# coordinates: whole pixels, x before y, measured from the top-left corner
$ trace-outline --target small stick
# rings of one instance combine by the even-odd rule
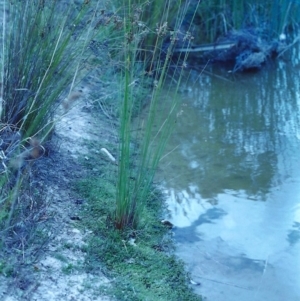
[[[200,278],[214,282],[226,285],[235,287],[247,290],[252,290],[249,288],[245,287],[229,283],[224,282],[211,279],[205,277],[199,276],[199,278]]]
[[[101,148],[101,152],[107,155],[110,160],[114,163],[116,164],[116,160],[112,154],[105,148]]]

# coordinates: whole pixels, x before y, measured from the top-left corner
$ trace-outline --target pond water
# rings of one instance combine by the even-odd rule
[[[300,300],[300,75],[300,60],[298,49],[294,48],[293,60],[279,60],[256,73],[242,74],[231,74],[226,72],[209,70],[217,75],[192,73],[185,90],[181,95],[183,103],[182,108],[183,112],[177,121],[178,125],[169,144],[169,154],[163,160],[160,166],[158,178],[163,181],[169,209],[168,219],[175,225],[174,236],[177,246],[177,255],[184,261],[193,281],[202,284],[194,286],[196,292],[206,297],[208,301],[265,301]]]

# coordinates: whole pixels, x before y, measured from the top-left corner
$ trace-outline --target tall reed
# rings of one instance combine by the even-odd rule
[[[6,11],[3,16],[6,19],[2,42],[2,94],[1,121],[5,124],[12,124],[22,132],[23,137],[31,137],[37,134],[45,139],[53,125],[53,114],[58,105],[58,101],[67,88],[71,89],[79,74],[76,69],[82,57],[88,36],[87,31],[79,30],[84,16],[90,8],[86,3],[78,8],[72,1],[67,5],[59,1],[26,0],[21,2],[17,0],[6,2]]]
[[[158,22],[155,28],[149,28],[146,22],[132,17],[134,11],[129,3],[127,14],[124,20],[124,40],[123,45],[125,66],[124,70],[123,95],[120,124],[119,162],[118,171],[115,222],[116,228],[121,229],[128,227],[135,228],[139,226],[142,213],[149,198],[155,173],[160,160],[163,155],[168,138],[172,131],[179,108],[179,103],[176,95],[181,79],[187,56],[179,59],[171,56],[179,36],[188,44],[192,38],[189,32],[182,35],[180,31],[182,22],[188,6],[180,3],[181,10],[177,14],[174,24],[174,29],[171,31],[167,22]],[[151,79],[153,87],[149,92],[147,109],[143,110],[140,100],[135,97],[135,92]],[[169,97],[173,97],[166,115],[161,115],[159,103]],[[166,1],[160,14],[160,20],[166,20],[172,1]],[[147,59],[141,60],[140,52],[144,50],[144,46],[151,46],[153,50]],[[176,79],[176,83],[171,89],[165,84],[168,77]],[[148,29],[155,36],[154,40],[146,38]],[[139,108],[137,117],[133,115],[134,108]],[[164,47],[166,39],[168,47]],[[151,45],[146,44],[151,40]],[[135,147],[136,143],[140,146]]]
[[[165,1],[156,1],[134,0],[129,1],[125,2],[122,0],[117,0],[118,7],[123,7],[123,13],[127,16],[131,15],[131,17],[137,21],[141,22],[146,25],[149,30],[148,33],[144,38],[139,46],[147,48],[143,50],[153,51],[155,45],[156,39],[156,33],[154,30],[156,27],[168,22],[169,27],[173,25],[174,20],[176,19],[184,1],[171,0]]]
[[[0,246],[11,246],[7,238],[18,236],[19,230],[26,236],[25,232],[37,225],[36,220],[39,213],[35,211],[38,200],[32,201],[32,189],[30,181],[30,168],[29,159],[34,160],[44,151],[42,144],[50,135],[55,123],[55,115],[64,96],[69,96],[76,84],[85,74],[82,64],[83,60],[87,59],[86,50],[90,39],[95,7],[90,6],[88,1],[84,1],[79,5],[72,1],[68,2],[51,0],[47,1],[39,0],[12,0],[3,2],[4,7],[1,12],[2,24],[1,37],[0,86],[1,90],[0,101],[0,225],[1,237]]]

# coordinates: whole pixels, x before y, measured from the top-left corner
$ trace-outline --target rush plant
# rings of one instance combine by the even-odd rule
[[[137,228],[141,222],[142,213],[149,198],[156,170],[163,155],[166,144],[174,126],[180,104],[176,95],[182,77],[187,55],[183,57],[172,57],[176,42],[181,39],[188,44],[192,38],[189,32],[181,33],[181,25],[188,6],[180,3],[181,10],[179,10],[172,31],[166,21],[172,1],[165,1],[162,12],[154,17],[159,20],[155,28],[148,28],[146,20],[140,20],[136,13],[136,6],[132,6],[130,2],[124,20],[124,38],[123,42],[124,56],[123,85],[121,89],[123,98],[121,103],[119,157],[117,185],[116,208],[114,220],[117,229],[123,229],[128,227]],[[149,79],[152,83],[152,88],[149,92],[146,109],[141,105],[141,101],[136,96],[139,90]],[[145,56],[141,55],[141,51],[151,48],[146,46],[152,46],[152,51]],[[155,35],[155,39],[147,39],[147,35],[150,30],[151,35]],[[167,110],[162,110],[162,101],[169,106]],[[172,85],[166,84],[169,77]],[[140,9],[140,16],[144,15]],[[151,40],[151,45],[146,44]],[[148,24],[152,24],[150,18]],[[132,112],[137,112],[137,116]],[[135,147],[136,143],[140,146]]]
[[[2,52],[1,71],[1,96],[0,111],[2,124],[10,124],[19,131],[24,139],[35,136],[43,140],[49,135],[53,126],[53,118],[55,109],[57,109],[62,93],[66,93],[67,88],[71,91],[80,74],[79,63],[85,48],[88,37],[87,31],[80,29],[85,14],[89,8],[86,3],[76,7],[72,1],[66,6],[62,1],[53,1],[27,0],[23,1],[13,0],[11,1],[4,1],[5,7],[3,14]]]
[[[85,72],[82,62],[87,59],[86,50],[92,33],[91,28],[95,24],[94,19],[96,6],[92,7],[87,0],[79,4],[74,1],[37,0],[3,0],[1,6],[2,25],[0,45],[1,56],[0,65],[0,226],[1,236],[0,247],[6,245],[13,249],[5,239],[11,235],[15,237],[20,229],[17,225],[22,225],[22,234],[27,228],[34,228],[38,208],[33,207],[39,202],[32,200],[32,189],[29,177],[31,164],[34,160],[44,153],[42,142],[48,139],[59,116],[58,108],[64,98],[69,98],[77,82],[84,76]],[[45,204],[39,204],[39,208]]]

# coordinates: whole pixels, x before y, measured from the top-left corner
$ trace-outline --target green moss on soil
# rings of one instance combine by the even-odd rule
[[[160,223],[164,205],[163,199],[159,191],[153,191],[149,202],[143,213],[141,225],[137,230],[129,229],[122,231],[114,230],[112,216],[115,204],[115,184],[103,173],[87,179],[80,180],[75,186],[78,193],[85,199],[85,203],[82,218],[84,225],[93,232],[88,242],[86,261],[86,268],[90,271],[102,270],[110,279],[114,279],[113,288],[109,293],[119,300],[177,301],[198,301],[202,298],[194,294],[188,283],[188,275],[184,270],[184,265],[172,254],[173,246],[170,231]]]

